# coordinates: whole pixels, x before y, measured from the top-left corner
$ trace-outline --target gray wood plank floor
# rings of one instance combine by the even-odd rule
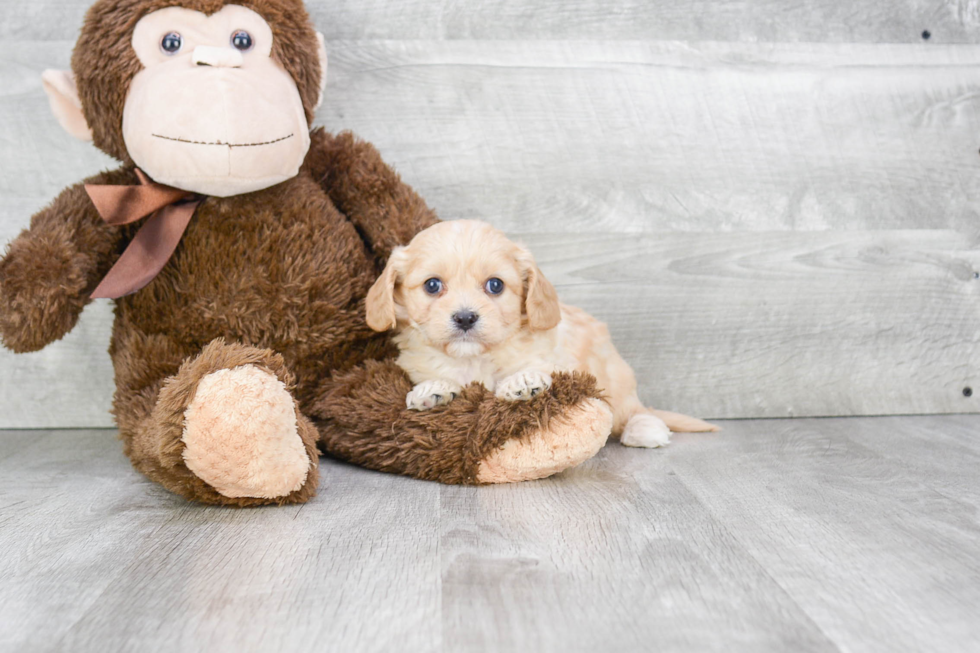
[[[722,651],[980,651],[980,517],[980,416],[729,421],[720,435],[681,435],[664,451],[636,451],[612,443],[582,467],[545,481],[489,488],[446,487],[362,470],[325,459],[321,495],[306,506],[249,510],[217,509],[187,504],[131,471],[111,430],[0,431],[0,647],[1,651],[512,651]]]

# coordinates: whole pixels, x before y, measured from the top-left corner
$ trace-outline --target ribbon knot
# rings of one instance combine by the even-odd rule
[[[204,200],[203,196],[153,182],[139,169],[135,169],[141,185],[85,185],[85,189],[101,217],[108,225],[121,226],[151,216],[140,229],[114,265],[92,293],[91,298],[119,298],[136,292],[144,287],[158,275],[173,254],[197,207]]]

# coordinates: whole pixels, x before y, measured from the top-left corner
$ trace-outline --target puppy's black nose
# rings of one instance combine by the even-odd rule
[[[458,328],[464,331],[467,331],[474,327],[479,319],[479,315],[470,310],[462,310],[453,314],[452,318]]]

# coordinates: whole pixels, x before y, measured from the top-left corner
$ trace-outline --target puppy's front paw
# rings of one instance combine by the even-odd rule
[[[527,401],[549,388],[552,382],[551,376],[543,372],[531,371],[517,373],[503,380],[496,388],[496,397],[507,401]]]
[[[416,385],[406,396],[406,405],[408,409],[420,411],[428,410],[437,406],[446,404],[453,400],[461,390],[461,386],[450,381],[438,380],[430,380]]]

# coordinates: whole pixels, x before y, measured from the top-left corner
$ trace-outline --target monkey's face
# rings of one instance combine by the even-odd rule
[[[131,160],[157,182],[208,195],[231,196],[267,188],[297,175],[310,145],[309,126],[296,82],[272,56],[273,34],[269,24],[256,12],[240,5],[228,5],[210,16],[187,8],[169,7],[151,13],[138,20],[131,43],[143,68],[132,80],[123,110],[122,133]]]

